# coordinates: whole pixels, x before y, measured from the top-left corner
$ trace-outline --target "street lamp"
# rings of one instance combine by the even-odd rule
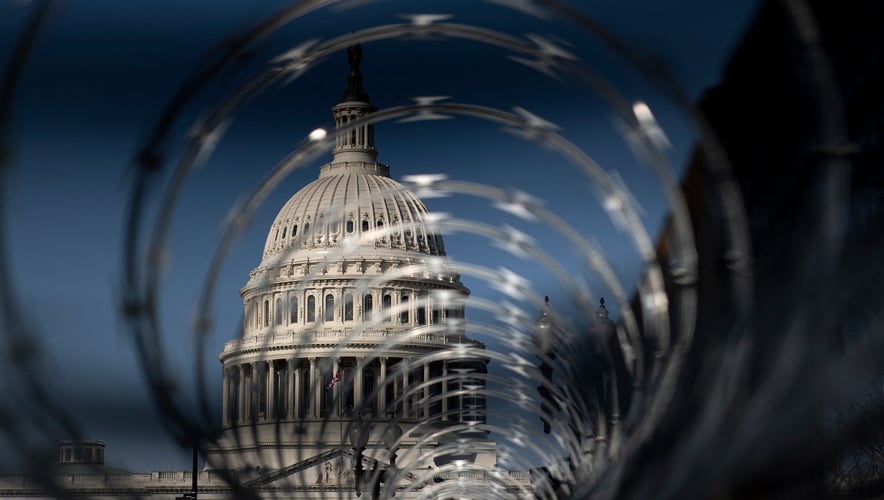
[[[388,451],[390,464],[389,469],[383,469],[377,476],[373,488],[373,500],[378,500],[380,495],[380,487],[381,483],[387,483],[387,480],[395,477],[396,457],[396,453],[403,431],[394,420],[391,420],[382,434],[381,439]],[[395,496],[395,488],[391,495]]]
[[[397,451],[400,439],[403,433],[402,429],[397,425],[395,421],[390,421],[382,435],[382,440],[390,455],[390,466],[391,468],[396,466]]]
[[[352,423],[348,433],[348,437],[356,454],[354,467],[355,479],[355,488],[357,497],[361,497],[360,485],[364,471],[362,461],[364,451],[372,429],[372,424],[361,421],[361,416],[357,416],[357,420]],[[394,421],[390,421],[381,435],[381,441],[388,450],[390,459],[390,470],[395,469],[396,453],[400,439],[403,433],[402,429]],[[386,482],[387,477],[394,477],[385,470],[376,470],[377,474],[372,489],[372,500],[377,500],[380,495],[380,484]],[[377,469],[381,467],[380,463],[375,461]]]
[[[356,453],[354,468],[355,468],[355,487],[357,497],[361,496],[360,486],[363,470],[362,458],[370,433],[370,427],[363,423],[361,416],[357,416],[357,420],[351,424],[348,434],[349,439]]]

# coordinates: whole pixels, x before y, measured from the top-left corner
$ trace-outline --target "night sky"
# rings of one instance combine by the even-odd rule
[[[68,3],[54,12],[27,63],[13,108],[11,189],[2,195],[8,225],[4,239],[23,316],[40,332],[47,384],[90,436],[107,442],[107,463],[134,470],[188,467],[189,455],[164,435],[146,391],[130,337],[119,312],[125,211],[133,179],[131,161],[137,146],[172,95],[208,51],[229,36],[240,34],[287,4],[283,2],[89,1]],[[346,87],[346,55],[338,52],[287,85],[274,87],[239,111],[210,160],[187,180],[174,216],[166,256],[159,313],[169,356],[187,394],[194,350],[190,329],[196,303],[228,210],[315,128],[333,126],[330,110]],[[363,45],[365,89],[379,108],[407,104],[413,96],[451,96],[451,101],[478,104],[510,111],[517,105],[561,127],[561,134],[589,153],[605,170],[617,172],[641,207],[644,223],[653,239],[666,212],[660,187],[648,166],[635,157],[619,132],[613,109],[593,91],[566,79],[556,80],[517,62],[504,49],[472,41],[435,38],[378,41]],[[393,178],[422,173],[444,173],[451,178],[528,192],[604,249],[623,283],[631,287],[641,266],[636,252],[599,207],[590,182],[561,157],[501,130],[498,124],[464,117],[430,122],[378,124],[375,135],[380,161],[390,165]],[[535,32],[572,53],[612,83],[628,101],[647,101],[672,145],[668,159],[678,171],[684,166],[695,136],[685,115],[656,85],[592,35],[565,18],[539,19],[498,5],[475,1],[346,3],[347,11],[330,7],[304,16],[264,39],[251,59],[214,79],[183,113],[165,150],[172,165],[181,153],[190,124],[270,58],[313,37],[324,40],[367,27],[406,22],[396,14],[452,13],[454,22],[476,25],[518,36]],[[661,63],[693,99],[715,83],[732,48],[750,20],[756,2],[648,1],[631,0],[580,7],[639,53]],[[229,256],[216,284],[212,341],[204,356],[211,394],[220,396],[219,351],[237,332],[243,308],[238,291],[260,260],[268,226],[287,199],[316,176],[323,159],[304,171],[296,172],[277,186]],[[425,200],[431,210],[499,226],[507,223],[526,232],[563,267],[586,280],[599,297],[607,293],[579,262],[577,252],[549,229],[492,208],[487,200],[456,196]],[[555,277],[545,268],[507,253],[474,236],[455,234],[444,237],[450,259],[517,271],[555,304],[568,303]],[[0,64],[4,67],[30,7],[22,1],[0,2]],[[485,282],[463,276],[475,296],[498,297]],[[493,321],[468,310],[468,320]]]

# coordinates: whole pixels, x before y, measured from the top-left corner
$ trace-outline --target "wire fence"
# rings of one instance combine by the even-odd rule
[[[4,372],[0,424],[5,440],[21,450],[24,473],[0,476],[0,496],[26,496],[39,489],[50,495],[184,495],[196,484],[200,496],[350,498],[355,494],[437,498],[814,498],[882,495],[882,266],[881,106],[862,82],[880,82],[880,55],[861,29],[846,38],[837,19],[854,19],[878,9],[869,2],[843,9],[797,0],[763,3],[718,85],[697,103],[657,61],[632,48],[583,9],[556,0],[489,3],[538,24],[554,17],[625,61],[691,125],[693,135],[686,166],[676,165],[667,134],[647,102],[635,99],[561,38],[457,21],[449,15],[406,15],[396,21],[304,40],[285,30],[318,11],[357,12],[368,2],[305,1],[293,3],[207,54],[163,107],[131,157],[118,309],[164,429],[183,448],[196,447],[205,469],[128,474],[97,469],[67,474],[45,462],[45,451],[61,439],[82,439],[81,423],[50,396],[40,344],[53,339],[26,322],[9,270],[16,264],[0,253]],[[190,330],[195,346],[188,371],[177,366],[160,312],[171,233],[186,185],[224,143],[230,123],[263,95],[282,85],[295,86],[324,60],[337,61],[357,44],[412,43],[416,40],[464,40],[499,50],[505,57],[599,100],[614,116],[617,135],[647,169],[632,186],[564,129],[531,109],[424,95],[356,117],[305,137],[230,208],[208,263]],[[260,262],[241,291],[245,312],[235,335],[216,353],[218,281],[232,253],[284,180],[313,166],[378,124],[430,124],[441,119],[491,125],[569,165],[559,182],[591,185],[595,198],[580,199],[579,214],[599,214],[634,254],[637,282],[624,281],[621,260],[559,205],[525,191],[439,172],[416,174],[362,191],[358,198],[313,209],[311,223],[276,217]],[[5,71],[0,98],[0,179],[7,193],[15,150],[12,115],[29,56],[58,3],[44,0],[20,7],[28,13]],[[465,234],[478,246],[536,263],[551,280],[535,283],[537,274],[458,259],[441,241]],[[501,225],[474,215],[477,211],[429,212],[420,200],[464,198],[526,225]],[[663,224],[656,228],[642,212],[644,184],[662,192]],[[361,218],[361,209],[395,203],[400,220]],[[192,369],[194,399],[169,389]],[[210,367],[221,356],[221,414]],[[549,239],[577,256],[578,270],[564,263]],[[566,304],[543,300],[550,287],[563,292]],[[0,224],[7,220],[9,207],[0,202]]]

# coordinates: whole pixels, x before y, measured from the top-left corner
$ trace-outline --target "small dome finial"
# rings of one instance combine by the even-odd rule
[[[361,44],[357,43],[348,47],[347,51],[350,70],[348,77],[348,86],[341,98],[341,102],[347,102],[352,101],[369,103],[370,99],[362,87],[363,79],[359,66],[362,58],[362,51]]]
[[[608,317],[608,312],[605,306],[605,302],[604,298],[600,298],[600,304],[596,312],[596,316],[600,318],[604,318],[607,319]]]

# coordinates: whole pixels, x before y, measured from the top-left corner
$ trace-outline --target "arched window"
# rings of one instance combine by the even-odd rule
[[[273,239],[278,240],[279,238],[279,230],[278,227],[275,234],[275,238]]]
[[[391,310],[392,304],[392,299],[390,294],[386,294],[383,296],[382,303],[382,307],[384,312],[389,311]],[[391,323],[392,321],[392,316],[390,319]]]
[[[289,323],[296,323],[298,315],[298,299],[295,295],[290,298],[290,314]]]
[[[418,324],[421,325],[426,325],[426,309],[424,306],[420,306],[417,311],[418,320]]]
[[[315,309],[316,301],[315,296],[311,295],[307,299],[307,322],[315,322],[316,318]]]
[[[407,294],[402,294],[400,298],[400,323],[405,324],[409,323],[409,315],[408,304],[409,298]]]
[[[287,227],[284,227],[283,230],[282,235],[282,239],[286,239]]]
[[[292,227],[291,236],[293,239],[296,235],[297,237],[298,226],[299,225],[295,224]]]
[[[304,226],[303,231],[304,235],[309,236],[310,225],[309,221],[308,223],[305,223]]]
[[[269,327],[270,325],[270,301],[268,300],[264,300],[264,308],[263,312],[264,312],[263,316],[264,320],[264,327]]]
[[[283,302],[282,298],[277,298],[275,302],[275,308],[274,323],[277,325],[281,325],[283,316]]]
[[[253,317],[253,327],[256,329],[260,327],[260,323],[259,308],[260,306],[258,301],[253,301],[252,315]]]
[[[350,292],[344,295],[344,321],[353,321],[353,296]]]
[[[434,308],[432,312],[432,323],[434,324],[438,324],[440,320],[440,310],[435,308]]]
[[[374,369],[366,369],[363,373],[363,391],[362,404],[367,408],[375,409],[376,405],[376,399],[373,394],[376,386],[376,377]]]
[[[364,319],[369,320],[371,319],[371,315],[373,306],[373,297],[369,294],[365,294],[363,300],[363,315]]]
[[[369,229],[369,221],[367,220],[363,220],[362,223],[362,230],[363,232],[367,232]]]
[[[348,233],[352,233],[354,229],[354,224],[352,220],[348,220],[346,223],[346,232]]]
[[[335,300],[333,294],[327,294],[325,298],[324,317],[324,321],[330,322],[334,320],[334,309],[335,303],[334,305]]]

